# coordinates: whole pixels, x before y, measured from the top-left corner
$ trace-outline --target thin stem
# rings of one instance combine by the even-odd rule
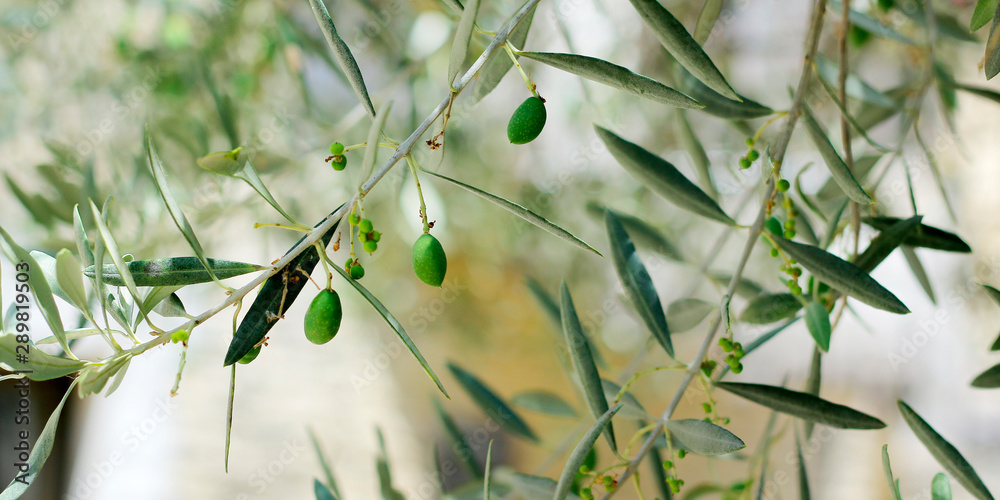
[[[536,90],[533,82],[520,65],[514,53],[516,49],[508,42],[503,46],[506,52],[512,61],[515,68],[517,69],[529,90],[535,97],[539,97]]]
[[[428,220],[428,216],[424,199],[420,183],[417,174],[417,169],[415,163],[416,160],[411,155],[407,155],[406,159],[412,175],[414,179],[419,199],[420,207],[420,211],[419,211],[423,226],[423,231],[425,234],[429,233],[430,228]]]

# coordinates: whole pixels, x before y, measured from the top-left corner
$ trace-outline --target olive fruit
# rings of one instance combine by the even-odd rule
[[[345,146],[339,142],[335,142],[330,144],[330,155],[340,155],[344,152]]]
[[[248,364],[254,360],[261,352],[262,346],[257,346],[242,357],[237,363],[244,364]]]
[[[368,219],[361,219],[358,225],[360,233],[368,233],[372,232],[373,228],[373,223]]]
[[[546,119],[546,112],[543,99],[533,96],[526,99],[514,112],[510,119],[507,129],[507,133],[509,141],[514,144],[525,144],[535,139],[541,132],[544,126]]]
[[[332,339],[338,331],[342,320],[342,306],[339,296],[336,291],[329,289],[324,289],[314,298],[306,313],[304,321],[304,328],[306,339],[315,344],[324,344]]]
[[[369,240],[364,242],[363,247],[364,251],[370,254],[375,252],[377,248],[377,244],[374,240]]]
[[[349,223],[352,225],[358,225],[360,221],[360,216],[357,214],[351,214],[348,219]]]
[[[363,267],[359,264],[353,264],[350,269],[350,274],[353,279],[358,280],[364,277],[365,271]]]
[[[447,261],[445,253],[440,243],[434,236],[425,233],[418,238],[414,244],[412,256],[413,262],[413,268],[418,278],[425,283],[432,286],[439,287],[443,282],[446,273],[447,265]]]
[[[347,162],[347,157],[343,155],[334,155],[331,161],[332,168],[336,171],[342,171],[346,168]]]

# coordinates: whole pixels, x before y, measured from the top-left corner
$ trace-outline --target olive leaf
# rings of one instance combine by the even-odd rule
[[[373,119],[377,116],[368,94],[362,74],[355,59],[348,46],[339,35],[326,7],[323,0],[309,0],[311,7],[330,48],[348,79],[361,104]]]
[[[476,76],[477,82],[472,92],[471,102],[477,103],[484,97],[493,91],[502,79],[513,66],[513,62],[504,50],[497,50],[486,62]],[[522,20],[512,29],[507,41],[516,48],[523,47],[530,29],[536,8],[532,8]],[[505,26],[515,14],[520,11],[520,8],[504,22]]]
[[[456,29],[449,60],[448,71],[448,84],[451,85],[454,81],[466,58],[479,9],[480,4],[480,0],[466,0],[459,23]]]
[[[572,418],[578,415],[575,409],[568,403],[558,395],[548,391],[538,390],[518,393],[510,399],[513,404],[525,409],[554,416],[567,417]]]
[[[607,211],[605,221],[615,270],[627,295],[652,335],[671,358],[674,354],[670,333],[661,301],[647,269],[640,259],[628,234],[613,213]]]
[[[893,496],[893,500],[903,500],[899,490],[899,482],[894,477],[891,468],[890,460],[887,449],[888,445],[884,444],[882,448],[882,463],[884,476],[887,482],[889,489]]]
[[[467,371],[452,362],[448,362],[447,366],[453,375],[481,409],[495,421],[515,434],[532,441],[539,442],[538,438],[518,414],[502,399],[491,389],[479,379]]]
[[[90,247],[88,238],[79,209],[79,204],[73,207],[73,214],[74,234],[81,265],[85,267],[94,265],[94,255]]]
[[[982,388],[1000,388],[1000,363],[983,372],[974,379],[971,384],[973,387]]]
[[[561,313],[563,330],[574,368],[592,416],[598,418],[608,411],[608,403],[603,388],[600,376],[588,343],[582,329],[568,286],[563,281],[561,289]],[[606,438],[612,449],[617,449],[612,423],[609,422],[604,433]]]
[[[672,441],[677,442],[682,448],[697,454],[710,456],[726,454],[745,448],[745,443],[738,437],[726,429],[713,423],[700,419],[679,419],[666,422],[666,427]]]
[[[313,489],[316,500],[337,500],[337,498],[329,488],[324,484],[317,479],[314,478]]]
[[[37,437],[33,445],[29,456],[26,462],[27,470],[21,474],[16,476],[0,494],[0,500],[15,500],[21,498],[30,485],[34,483],[41,469],[51,453],[54,446],[56,433],[61,413],[68,398],[78,380],[73,380],[63,397],[50,415],[44,427]]]
[[[896,400],[901,414],[909,427],[934,457],[967,491],[980,500],[993,500],[993,497],[972,467],[955,447],[938,433],[908,405],[901,400]]]
[[[31,272],[41,269],[38,263],[30,254],[17,244],[4,228],[0,226],[0,248],[14,265],[16,273],[25,272],[28,286],[48,325],[64,351],[69,352],[69,347],[66,341],[63,324],[50,286],[41,272]],[[17,282],[22,283],[16,274]]]
[[[622,403],[624,407],[621,414],[626,417],[638,419],[645,419],[650,416],[635,396],[630,391],[621,392],[621,386],[609,380],[602,378],[601,382],[605,397],[611,404]],[[620,392],[622,396],[619,401],[617,398]]]
[[[454,420],[444,409],[438,400],[434,399],[434,405],[435,409],[445,429],[445,431],[451,441],[453,451],[465,467],[467,472],[474,477],[481,474],[480,468],[476,462],[473,450],[458,425]]]
[[[740,99],[702,48],[675,17],[656,0],[630,0],[633,7],[640,16],[645,24],[652,30],[659,41],[685,69],[711,89],[727,98],[736,100]]]
[[[826,308],[822,303],[815,301],[810,301],[806,307],[805,320],[808,330],[819,348],[824,352],[828,352],[829,348],[831,333],[831,326],[829,314]]]
[[[758,384],[726,382],[717,382],[716,386],[736,395],[779,412],[794,416],[801,419],[837,428],[867,430],[880,429],[886,426],[881,420],[843,405],[837,404],[806,393],[794,391],[780,387]]]
[[[18,342],[15,331],[8,331],[0,337],[0,365],[9,372],[25,371],[25,376],[32,380],[41,381],[58,378],[77,372],[88,364],[84,361],[77,360],[51,355],[37,348],[35,344],[29,340],[27,344]],[[25,346],[27,350],[27,360],[24,362]]]
[[[596,420],[573,449],[563,468],[552,497],[553,500],[565,500],[568,496],[581,467],[597,440],[604,430],[610,424],[611,420],[624,405],[618,404],[608,410]]]
[[[912,232],[903,240],[902,244],[917,247],[960,253],[968,253],[972,251],[971,247],[958,235],[938,228],[920,223],[916,230]],[[865,217],[860,220],[866,224],[881,231],[885,230],[903,219],[881,216],[879,217]]]
[[[799,490],[799,500],[811,500],[811,494],[808,479],[808,475],[804,457],[803,456],[801,443],[798,432],[795,435],[797,462],[797,467]]]
[[[790,293],[779,293],[762,295],[752,298],[739,317],[739,321],[751,324],[768,324],[792,317],[804,306],[796,296]]]
[[[307,431],[310,441],[319,461],[322,470],[323,470],[326,481],[325,485],[333,493],[335,497],[340,497],[339,489],[331,467],[328,463],[314,432],[311,427],[307,427]]]
[[[980,29],[989,23],[997,9],[998,4],[1000,1],[996,0],[978,0],[972,14],[969,31],[974,32]]]
[[[888,108],[892,108],[898,105],[896,101],[872,87],[854,73],[849,72],[845,84],[845,91],[848,96],[871,104]],[[815,59],[816,69],[821,78],[831,85],[835,85],[839,80],[839,69],[836,63],[819,54]]]
[[[372,122],[368,130],[367,140],[362,163],[361,174],[362,181],[369,176],[373,170],[376,162],[379,150],[379,141],[387,118],[394,101],[388,101],[380,107],[377,116],[372,118]]]
[[[681,87],[685,93],[704,106],[701,111],[721,118],[733,120],[745,120],[763,117],[773,114],[774,110],[769,107],[749,99],[739,94],[739,100],[730,99],[716,92],[701,82],[682,68],[678,70],[681,74]]]
[[[266,269],[268,267],[240,262],[208,258],[203,262],[196,257],[176,257],[148,260],[135,260],[126,264],[136,286],[179,286],[209,282],[213,279],[209,269],[220,280]],[[105,265],[103,271],[104,283],[116,286],[125,286],[126,282],[114,265]],[[83,270],[83,274],[89,277],[95,277],[94,265]]]
[[[948,476],[943,473],[937,473],[932,480],[931,489],[931,500],[952,500],[952,494],[950,482]]]
[[[903,246],[900,250],[914,275],[932,303],[936,304],[936,298],[929,278],[913,247],[907,246]]]
[[[703,45],[707,40],[711,33],[721,12],[723,0],[706,0],[703,5],[696,22],[693,38],[699,45]]]
[[[556,301],[537,280],[529,276],[526,279],[526,284],[530,292],[535,299],[541,306],[548,316],[553,322],[560,333],[562,332],[562,322],[560,306]],[[606,364],[600,352],[594,346],[592,341],[587,333],[583,332],[587,343],[598,367],[605,368]]]
[[[115,357],[102,366],[89,368],[81,372],[78,385],[80,398],[83,398],[91,394],[95,394],[100,393],[111,378],[127,367],[131,359],[132,355],[121,355]]]
[[[84,284],[80,261],[68,249],[63,249],[56,253],[56,277],[60,287],[69,298],[71,303],[86,315],[89,315],[89,304],[87,298],[87,294]]]
[[[1000,30],[997,29],[1000,24],[1000,3],[998,3],[994,11],[989,35],[985,49],[985,62],[984,66],[986,79],[990,80],[1000,72]]]
[[[667,322],[670,326],[671,331],[675,333],[679,333],[687,331],[693,328],[702,322],[710,313],[716,309],[717,305],[700,299],[692,298],[676,300],[668,305],[666,313]]]
[[[587,202],[586,208],[588,212],[604,221],[606,211],[613,213],[618,219],[638,246],[642,246],[667,258],[679,262],[685,262],[684,258],[677,246],[665,237],[660,230],[641,219],[606,207],[596,202]]]
[[[493,438],[489,442],[486,457],[483,485],[483,500],[491,500],[491,480],[492,458]]]
[[[535,52],[521,52],[519,55],[542,63],[552,67],[656,102],[682,108],[699,109],[704,107],[693,99],[684,94],[648,77],[635,73],[628,69],[601,59],[575,54]]]
[[[881,22],[870,16],[851,9],[848,16],[851,23],[871,33],[886,39],[897,41],[909,45],[915,46],[919,44],[912,39],[901,34],[890,26]],[[828,0],[827,5],[830,10],[839,15],[842,11],[842,5],[839,0]]]
[[[630,174],[662,197],[681,208],[728,225],[735,226],[736,224],[718,205],[714,200],[690,181],[671,164],[660,157],[631,142],[625,140],[606,129],[596,125],[594,127],[597,134],[608,148],[612,155]]]
[[[852,261],[857,266],[863,271],[870,273],[899,246],[904,243],[907,239],[920,225],[923,216],[915,216],[904,220],[898,219],[894,222],[879,227],[880,233],[872,239],[867,248]]]
[[[421,171],[462,188],[500,207],[534,225],[570,243],[603,257],[603,255],[591,246],[568,231],[552,222],[520,205],[441,174],[422,169]]]
[[[691,158],[700,182],[701,186],[712,199],[717,200],[719,195],[713,183],[710,173],[710,163],[704,147],[692,128],[688,120],[684,111],[678,110],[676,114],[676,122],[681,141]]]
[[[876,281],[867,273],[854,264],[850,263],[819,248],[790,241],[778,236],[771,236],[772,240],[785,252],[797,261],[817,278],[843,293],[871,306],[897,314],[905,314],[911,311],[894,295]]]
[[[806,124],[806,128],[814,144],[823,158],[833,178],[848,197],[859,204],[868,205],[872,203],[872,199],[860,185],[848,167],[830,142],[826,133],[815,119],[808,107],[803,106],[802,118]]]

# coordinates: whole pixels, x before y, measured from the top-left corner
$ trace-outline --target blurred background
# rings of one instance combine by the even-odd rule
[[[521,411],[541,445],[502,431],[474,404],[445,367],[449,361],[473,373],[508,400],[529,389],[558,393],[585,416],[587,407],[570,377],[561,333],[526,285],[530,279],[555,298],[564,279],[606,364],[601,374],[614,380],[647,344],[648,333],[624,297],[610,261],[582,251],[467,193],[426,177],[421,182],[435,233],[449,254],[448,279],[440,290],[413,279],[409,249],[421,230],[414,180],[398,165],[365,200],[366,212],[384,236],[376,254],[362,256],[367,272],[363,283],[398,317],[453,396],[446,401],[368,302],[335,277],[346,310],[340,334],[322,347],[306,342],[301,329],[310,287],[279,323],[256,362],[238,368],[228,474],[224,462],[229,369],[221,366],[233,329],[230,308],[193,332],[178,396],[169,395],[178,371],[180,345],[170,344],[136,358],[117,393],[68,400],[53,457],[24,499],[312,498],[312,480],[324,475],[307,433],[312,429],[347,499],[378,498],[379,429],[395,486],[408,499],[440,497],[443,491],[433,461],[458,461],[432,403],[440,401],[468,437],[480,465],[493,438],[493,466],[556,478],[585,421]],[[196,158],[245,144],[270,193],[299,221],[312,225],[347,199],[359,184],[362,151],[348,153],[349,168],[335,173],[324,160],[330,142],[363,143],[370,122],[332,56],[306,1],[165,0],[87,2],[4,0],[0,19],[0,223],[22,246],[52,254],[73,246],[72,206],[110,198],[110,225],[122,250],[140,259],[192,255],[158,196],[143,154],[142,129],[148,123],[176,196],[210,256],[265,265],[281,256],[300,235],[253,224],[283,221],[247,184],[197,168]],[[805,451],[815,498],[889,499],[881,464],[880,447],[886,442],[905,498],[929,498],[930,477],[942,470],[899,417],[894,400],[902,397],[966,456],[991,490],[1000,492],[1000,400],[997,392],[970,388],[969,380],[998,361],[987,349],[1000,329],[1000,311],[975,283],[1000,284],[1000,211],[996,103],[960,92],[953,112],[934,91],[921,103],[921,127],[956,215],[952,219],[929,162],[910,136],[902,149],[925,223],[957,232],[974,248],[972,255],[917,250],[936,297],[931,300],[898,251],[873,274],[914,312],[902,318],[858,304],[841,321],[823,365],[823,397],[880,417],[889,425],[881,431],[843,431],[820,427]],[[442,149],[416,148],[420,164],[519,203],[572,231],[607,255],[607,235],[594,203],[645,219],[677,249],[670,254],[638,244],[665,305],[690,296],[718,304],[725,286],[704,277],[698,268],[724,232],[731,232],[710,270],[731,273],[746,234],[693,216],[655,196],[622,170],[592,132],[595,122],[666,157],[693,180],[698,174],[676,131],[676,112],[526,60],[523,65],[547,100],[548,122],[540,138],[526,146],[512,146],[505,137],[506,121],[529,91],[514,70],[481,102],[466,91],[455,104]],[[361,67],[375,107],[394,99],[386,134],[401,141],[448,93],[447,68],[456,12],[433,0],[337,0],[326,5]],[[705,48],[738,92],[780,111],[791,105],[786,87],[797,83],[811,2],[728,0]],[[578,53],[610,60],[661,81],[671,82],[670,58],[634,11],[621,0],[554,0],[540,2],[525,47],[529,50]],[[742,224],[750,224],[757,211],[764,176],[759,165],[740,171],[745,139],[767,119],[740,126],[701,112],[686,113],[707,154],[721,206]],[[744,372],[728,379],[803,387],[814,343],[799,322],[744,361]],[[912,46],[860,35],[852,47],[852,70],[880,91],[914,79],[917,55]],[[941,40],[936,57],[956,81],[990,87],[980,69],[986,29],[969,41]],[[794,497],[797,487],[791,419],[779,418],[765,498]],[[745,461],[690,456],[677,466],[687,488],[710,479],[731,484],[751,478]],[[718,393],[719,411],[752,453],[760,446],[767,410]],[[639,379],[632,390],[652,416],[665,409],[681,375],[668,369]],[[911,211],[903,168],[891,168],[875,193],[883,213],[906,217]],[[36,434],[69,382],[33,383],[32,424]],[[770,291],[782,291],[781,274],[765,250],[757,249],[746,275]],[[787,179],[821,159],[801,131],[795,135],[784,166]],[[188,311],[196,315],[226,298],[220,288],[203,284],[179,292]],[[520,2],[483,2],[478,25],[497,30]],[[3,416],[0,484],[12,478],[12,423]],[[682,361],[694,354],[708,320],[673,338]],[[839,15],[830,11],[819,51],[836,62]],[[871,138],[895,148],[901,137],[898,117],[872,128]],[[702,2],[666,1],[665,5],[691,30]],[[895,10],[879,17],[899,32],[919,38],[922,27]],[[800,177],[804,193],[815,194],[828,180],[827,170],[815,166]],[[675,415],[700,419],[704,393],[692,389]],[[934,2],[966,27],[974,1]],[[813,106],[839,143],[837,110],[827,99]],[[109,354],[106,345],[93,339],[76,343],[76,354],[93,358]],[[17,399],[9,382],[0,384],[0,409],[9,416]],[[769,328],[737,325],[735,338],[747,344]],[[669,363],[654,344],[641,369]],[[620,442],[626,443],[637,425],[615,419]],[[11,297],[11,265],[3,261],[2,292]],[[462,471],[444,478],[445,492],[468,480]],[[615,463],[604,442],[597,443],[601,465]],[[642,481],[646,499],[657,495],[648,472]],[[472,52],[478,54],[490,38],[475,33]],[[832,248],[843,254],[854,243],[839,238]],[[875,152],[858,140],[855,156]],[[345,248],[330,255],[335,263],[347,259]],[[618,498],[640,498],[630,485]],[[855,9],[874,12],[875,6],[860,0]],[[954,482],[955,498],[972,498]],[[734,315],[747,303],[742,297],[733,301]]]

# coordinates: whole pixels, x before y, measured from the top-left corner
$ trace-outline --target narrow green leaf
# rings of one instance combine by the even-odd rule
[[[194,317],[188,314],[181,300],[175,293],[172,293],[156,304],[152,310],[158,314],[165,317],[179,317],[191,319]]]
[[[337,498],[329,488],[324,484],[317,479],[314,478],[314,482],[313,487],[316,500],[337,500]]]
[[[997,364],[979,375],[972,381],[971,386],[979,388],[1000,388],[1000,364]]]
[[[478,14],[480,4],[480,0],[467,0],[464,4],[460,21],[456,29],[450,55],[448,70],[448,84],[451,85],[454,81],[466,58],[471,40],[476,18]]]
[[[811,500],[811,494],[808,479],[808,475],[804,457],[803,456],[801,443],[798,435],[796,432],[795,439],[796,443],[797,465],[799,492],[799,500]]]
[[[41,469],[51,453],[54,446],[56,433],[61,413],[66,401],[76,384],[75,379],[50,416],[41,432],[35,441],[27,461],[27,470],[17,475],[0,494],[0,500],[15,500],[21,498],[30,485],[34,483]]]
[[[984,66],[986,79],[990,80],[1000,72],[1000,30],[997,29],[1000,24],[1000,3],[999,1],[992,15],[992,20],[989,37],[988,37],[985,50],[985,62]]]
[[[635,73],[628,69],[604,60],[582,55],[559,53],[531,52],[520,52],[521,56],[535,60],[552,67],[653,101],[672,106],[691,109],[699,109],[704,107],[693,99],[682,93],[648,77]]]
[[[606,427],[610,424],[611,420],[624,405],[618,404],[611,408],[598,418],[595,423],[591,426],[574,448],[566,462],[558,481],[552,500],[565,500],[570,493],[571,488],[576,478],[581,465],[583,464],[595,443]]]
[[[477,82],[472,92],[472,103],[477,103],[484,97],[493,91],[502,79],[509,71],[513,67],[513,63],[505,50],[497,50],[487,61],[476,76]],[[525,16],[511,32],[508,40],[516,49],[524,46],[536,9],[532,8],[530,12]],[[504,22],[505,26],[513,14]],[[520,7],[514,13],[520,12]]]
[[[768,324],[792,317],[804,306],[792,293],[762,294],[753,298],[748,304],[739,317],[739,321],[751,324]]]
[[[592,354],[581,325],[567,285],[563,281],[561,289],[561,313],[563,330],[572,362],[589,408],[593,417],[598,418],[608,411],[608,403],[604,393],[600,376]],[[612,449],[617,449],[613,428],[610,422],[605,431],[605,436]]]
[[[891,468],[890,461],[887,449],[888,445],[884,444],[882,448],[882,460],[883,472],[888,485],[889,489],[893,496],[893,500],[902,500],[902,497],[899,491],[898,483],[894,478]]]
[[[739,95],[739,100],[730,99],[716,92],[685,71],[681,70],[681,84],[683,92],[704,106],[701,110],[711,115],[730,120],[747,120],[772,115],[775,111],[769,107]]]
[[[380,452],[376,460],[376,466],[380,487],[380,492],[382,500],[405,500],[405,496],[393,487],[392,482],[392,477],[381,429],[377,429],[377,434]]]
[[[92,328],[84,328],[65,331],[65,338],[69,341],[96,335],[100,335],[109,331],[98,328]],[[49,345],[58,343],[56,337],[50,335],[35,342],[36,345]],[[124,337],[126,335],[123,331],[111,329],[110,333],[119,335]]]
[[[330,48],[348,79],[357,97],[370,116],[375,119],[376,113],[368,94],[362,74],[355,59],[348,46],[339,35],[333,21],[328,12],[323,0],[309,0],[311,7]]]
[[[326,480],[325,484],[336,497],[341,496],[332,469],[328,463],[317,438],[311,427],[307,427],[307,431],[312,445],[324,474]]]
[[[627,295],[652,335],[670,356],[674,356],[670,333],[661,301],[650,276],[645,266],[640,259],[628,234],[613,213],[607,211],[605,220],[615,269]]]
[[[503,475],[501,479],[512,487],[515,493],[526,500],[551,500],[556,493],[557,485],[556,481],[548,478],[514,472]],[[573,500],[583,500],[578,496],[570,492],[566,498]]]
[[[460,187],[500,207],[534,225],[560,238],[581,248],[602,256],[596,249],[566,230],[552,222],[520,205],[456,180],[437,173],[422,169],[421,171]]]
[[[715,384],[720,388],[746,399],[772,409],[804,420],[826,425],[834,428],[868,430],[885,428],[885,424],[879,419],[845,406],[831,402],[809,394],[774,386],[744,383],[720,382]]]
[[[88,236],[84,227],[81,215],[79,209],[79,205],[75,205],[73,210],[74,224],[74,230],[77,247],[82,266],[92,266],[94,263],[94,256],[89,244]]]
[[[805,320],[808,330],[819,348],[824,352],[828,352],[829,348],[831,333],[831,327],[829,314],[826,308],[822,303],[814,301],[810,301],[806,307]]]
[[[867,248],[852,261],[857,266],[863,271],[870,273],[894,250],[905,242],[909,235],[913,233],[921,223],[922,216],[915,216],[908,219],[897,219],[896,221],[878,228],[881,233],[872,239]]]
[[[926,272],[913,247],[908,246],[904,246],[900,249],[907,263],[914,275],[932,303],[936,304],[936,300],[932,285]]]
[[[951,82],[951,85],[956,89],[964,91],[974,95],[988,99],[998,103],[1000,103],[1000,93],[990,89]]]
[[[102,391],[110,379],[127,366],[131,358],[131,355],[122,355],[114,358],[102,366],[95,366],[81,372],[81,375],[78,380],[79,396],[83,398],[91,394],[97,394]]]
[[[45,278],[40,271],[40,266],[32,256],[15,242],[11,236],[0,226],[0,247],[14,266],[15,273],[27,272],[27,283],[36,303],[40,308],[43,317],[64,351],[69,352],[69,347],[65,339],[63,326],[52,290]]]
[[[872,169],[882,157],[881,153],[873,155],[867,155],[858,157],[854,159],[854,168],[853,173],[856,179],[860,181],[865,179]],[[843,196],[843,192],[837,184],[835,180],[831,177],[825,182],[816,195],[820,200],[833,200]]]
[[[693,36],[694,40],[700,45],[703,45],[709,37],[721,12],[723,0],[706,0],[698,16]]]
[[[309,248],[295,258],[286,266],[265,281],[239,326],[231,342],[224,361],[224,366],[228,366],[239,360],[255,347],[291,306],[309,280],[304,278],[312,273],[320,258],[315,248]],[[322,236],[321,241],[324,246],[328,245],[336,233],[340,220]],[[306,236],[302,236],[291,248],[299,244]]]
[[[522,392],[517,394],[510,399],[513,404],[525,409],[554,416],[567,417],[572,418],[579,415],[574,408],[557,394],[547,391],[537,390]]]
[[[40,381],[54,379],[74,373],[86,366],[87,362],[50,355],[39,349],[30,341],[26,344],[18,342],[16,338],[17,332],[8,330],[5,335],[0,335],[0,367],[10,372],[27,371],[26,375],[30,380]],[[25,353],[25,346],[27,350],[27,361],[23,361]]]
[[[893,108],[898,106],[897,102],[888,96],[872,87],[854,73],[849,72],[845,84],[845,91],[848,96],[868,103],[887,108]],[[816,57],[815,61],[817,72],[821,78],[831,85],[835,85],[839,80],[839,70],[838,65],[822,55]]]
[[[176,257],[148,260],[137,260],[126,263],[136,286],[179,286],[209,282],[212,278],[205,264],[219,280],[267,269],[267,267],[241,262],[207,258],[204,263],[196,257]],[[127,283],[114,265],[104,265],[103,275],[105,284],[124,287]],[[95,277],[94,265],[83,270],[83,274],[89,277]]]
[[[362,182],[370,175],[374,168],[376,162],[380,147],[378,146],[386,120],[393,104],[393,101],[388,101],[382,105],[378,111],[378,115],[372,118],[372,122],[368,130],[367,143],[364,153],[361,170],[362,174],[360,178]]]
[[[953,477],[968,491],[979,500],[993,500],[994,498],[971,466],[955,447],[934,430],[930,425],[902,400],[896,400],[900,412],[907,424],[918,438],[944,468]]]
[[[492,449],[494,440],[490,439],[488,446],[484,473],[483,490],[483,500],[491,500],[491,480],[492,458]]]
[[[526,283],[532,295],[541,306],[548,316],[553,322],[557,330],[561,333],[562,329],[562,323],[560,306],[556,301],[537,280],[529,276],[526,279]],[[584,331],[584,335],[590,350],[594,356],[597,366],[603,368],[607,366],[600,352],[595,348],[592,340],[588,334]]]
[[[656,0],[629,0],[646,25],[650,28],[661,43],[685,69],[711,89],[730,99],[739,100],[738,94],[732,89],[724,77],[701,47],[678,20]]]
[[[452,362],[448,362],[447,366],[453,375],[481,409],[495,421],[515,434],[532,441],[538,442],[538,438],[519,415],[500,397],[480,380],[469,372],[463,369]]]
[[[716,309],[717,305],[703,300],[691,298],[677,300],[668,305],[666,313],[667,324],[670,324],[670,330],[674,333],[679,333],[687,331],[693,328],[702,322],[710,313]]]
[[[671,164],[660,157],[631,142],[625,140],[606,129],[595,125],[595,131],[615,158],[631,175],[667,200],[681,208],[702,216],[733,226],[737,225],[718,205],[715,201],[690,181]],[[638,1],[656,1],[654,0],[634,0]]]
[[[974,9],[970,22],[970,32],[974,32],[980,29],[989,23],[997,9],[998,4],[998,0],[978,0]]]
[[[785,252],[797,261],[817,278],[843,293],[871,306],[897,314],[905,314],[910,312],[902,302],[865,272],[857,266],[816,247],[793,242],[777,236],[772,236],[773,241]]]
[[[706,152],[701,142],[690,125],[685,112],[680,110],[676,113],[677,121],[677,127],[681,142],[691,157],[702,188],[713,200],[718,200],[719,195],[713,183],[710,173],[710,163]],[[710,0],[706,4],[710,3],[714,0]]]
[[[823,158],[833,178],[848,197],[859,204],[868,205],[873,201],[860,185],[831,143],[826,133],[812,115],[807,107],[803,107],[802,118],[806,124],[806,128],[814,144]]]
[[[33,270],[40,271],[55,297],[59,297],[69,303],[73,303],[73,301],[59,283],[58,274],[58,267],[57,260],[52,256],[46,253],[35,250],[30,250],[29,255],[34,258],[37,265]]]
[[[943,473],[937,473],[932,480],[931,489],[931,500],[951,500],[952,498],[951,486],[948,477]]]
[[[852,24],[883,38],[900,42],[909,45],[916,46],[919,44],[912,39],[901,34],[890,26],[883,23],[870,16],[851,9],[849,12],[849,19]],[[826,3],[829,9],[838,15],[842,12],[842,5],[839,0],[830,0]]]
[[[278,212],[290,222],[297,224],[294,218],[287,213],[273,197],[261,179],[257,171],[254,167],[251,161],[248,160],[243,164],[243,168],[233,176],[242,180],[252,187],[260,196]]]
[[[620,402],[625,406],[621,414],[625,417],[643,420],[649,418],[649,414],[643,407],[636,397],[629,391],[624,391],[620,400],[616,399],[621,391],[621,386],[607,379],[602,378],[601,381],[605,397],[609,403],[613,405]]]
[[[84,285],[81,264],[79,260],[68,249],[62,249],[56,254],[57,272],[56,276],[60,286],[70,299],[71,303],[75,305],[80,311],[89,311],[89,305],[87,299],[87,293]]]
[[[434,399],[434,406],[439,417],[451,442],[452,450],[464,466],[467,472],[474,477],[483,474],[476,462],[474,453],[472,448],[469,444],[458,425],[451,416],[445,410],[437,399]]]
[[[686,262],[678,247],[664,236],[661,231],[640,218],[610,209],[596,202],[591,201],[587,203],[586,207],[589,212],[600,218],[602,222],[605,218],[605,212],[610,211],[617,217],[637,245],[657,253],[671,260],[679,262]]]
[[[672,440],[679,442],[683,448],[696,454],[712,456],[730,453],[744,448],[745,444],[742,440],[723,427],[714,424],[701,419],[682,419],[667,421],[666,426]]]
[[[226,176],[233,177],[244,168],[249,156],[245,147],[241,146],[230,151],[224,151],[216,152],[200,157],[196,160],[196,164],[201,168],[210,172]]]
[[[106,391],[104,397],[106,398],[112,395],[120,386],[129,368],[132,357],[130,355],[125,361],[123,366],[117,370]],[[185,348],[184,347],[186,353],[186,346]]]
[[[910,235],[903,240],[903,244],[915,247],[934,249],[951,252],[969,253],[973,250],[962,238],[955,234],[935,227],[926,225],[921,223]],[[892,225],[902,221],[898,218],[882,216],[878,217],[862,217],[862,222],[881,231],[887,230]]]
[[[751,299],[763,293],[765,289],[759,284],[754,281],[747,278],[742,277],[737,283],[735,294],[746,299]],[[710,272],[707,277],[720,286],[725,287],[729,284],[732,279],[732,275],[724,272]]]

